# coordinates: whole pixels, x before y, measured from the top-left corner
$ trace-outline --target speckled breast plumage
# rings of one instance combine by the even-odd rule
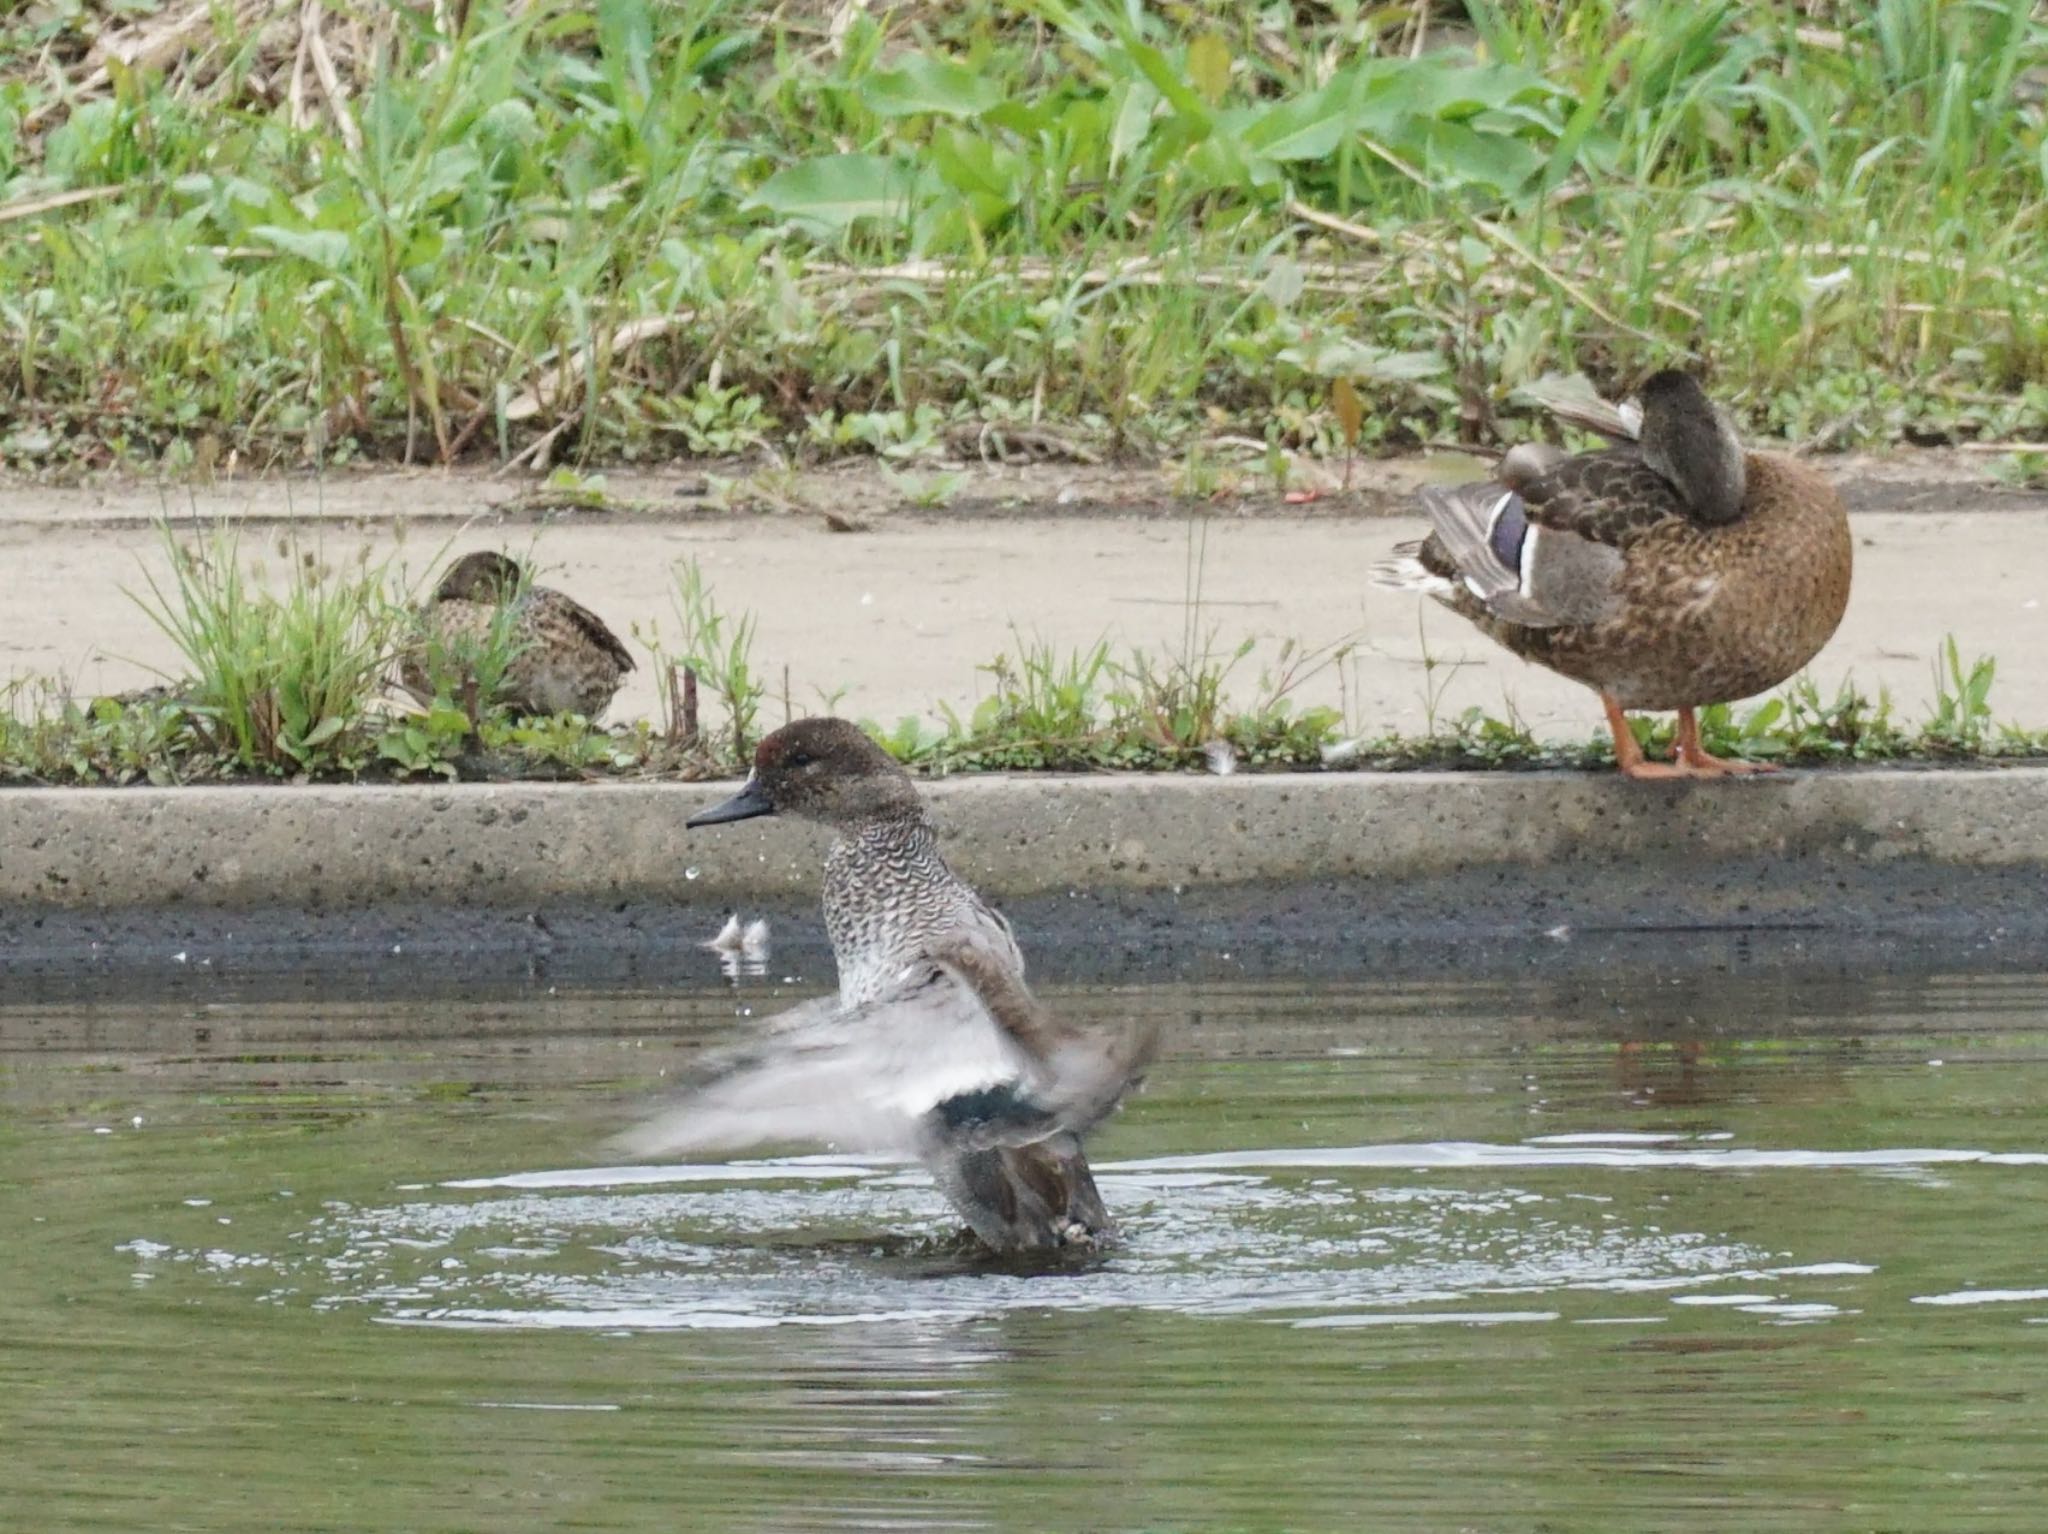
[[[1007,921],[947,867],[938,851],[935,832],[927,819],[907,819],[874,823],[834,843],[825,860],[824,912],[839,974],[841,1002],[854,1006],[877,995],[909,964],[928,953],[935,942],[974,938],[1023,974],[1023,960]]]

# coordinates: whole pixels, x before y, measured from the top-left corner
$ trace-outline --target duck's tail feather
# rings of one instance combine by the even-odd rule
[[[983,1242],[1001,1254],[1097,1246],[1114,1237],[1114,1229],[1079,1143],[1073,1136],[1063,1135],[1025,1145],[979,1148],[934,1156],[929,1163],[941,1188]]]
[[[1432,569],[1423,558],[1424,543],[1421,539],[1397,544],[1392,551],[1392,557],[1371,566],[1368,573],[1372,584],[1387,589],[1418,592],[1444,600],[1455,599],[1459,589],[1456,582]]]
[[[1616,403],[1601,398],[1584,374],[1549,374],[1515,389],[1513,399],[1540,407],[1558,419],[1621,444],[1638,441],[1641,428],[1641,408],[1632,401]]]

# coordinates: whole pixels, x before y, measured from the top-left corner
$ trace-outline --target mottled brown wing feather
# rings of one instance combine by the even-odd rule
[[[1617,548],[1644,531],[1674,519],[1691,520],[1688,508],[1674,487],[1629,448],[1571,457],[1522,491],[1527,520],[1540,527],[1564,532]]]
[[[927,948],[930,957],[948,965],[971,987],[993,1019],[1035,1059],[1047,1060],[1060,1040],[1059,1027],[1036,1000],[1006,955],[991,952],[986,945],[969,936],[935,943]]]
[[[1619,547],[1645,531],[1673,520],[1691,521],[1689,509],[1671,484],[1644,462],[1632,446],[1567,458],[1519,487],[1527,520],[1538,527],[1569,533],[1606,546]],[[1427,571],[1463,588],[1464,575],[1440,537],[1434,534],[1416,546],[1404,546],[1396,552],[1417,558]]]
[[[636,669],[634,660],[623,644],[599,617],[573,599],[558,591],[550,590],[535,594],[543,599],[564,619],[573,625],[596,647],[614,659],[622,672],[630,672]]]

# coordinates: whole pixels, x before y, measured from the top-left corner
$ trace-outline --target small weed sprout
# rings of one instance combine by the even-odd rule
[[[944,510],[971,478],[965,471],[945,471],[926,476],[899,473],[884,465],[878,466],[883,478],[907,504],[922,510]]]
[[[82,705],[68,690],[46,679],[18,679],[0,687],[0,780],[40,783],[125,784],[144,780],[161,787],[213,774],[217,764],[193,730],[194,719],[176,687],[152,687],[121,697],[100,697]]]
[[[974,710],[974,734],[986,737],[1001,752],[1048,753],[1055,759],[1071,761],[1083,756],[1100,728],[1105,679],[1110,675],[1110,648],[1106,639],[1062,655],[1050,642],[1027,639],[1013,629],[1017,655],[1002,654],[979,669],[994,679],[993,693]]]
[[[1925,732],[1929,739],[1947,746],[1957,755],[1975,754],[1984,750],[1997,728],[1988,702],[1996,674],[1995,658],[1981,655],[1965,669],[1954,634],[1946,635],[1935,659],[1933,712]]]
[[[753,656],[757,622],[752,612],[727,613],[717,603],[696,559],[688,559],[677,564],[673,604],[679,627],[679,648],[675,659],[720,701],[725,711],[732,764],[743,765],[750,760],[752,744],[758,737],[758,718],[767,687]]]
[[[1435,736],[1438,732],[1444,698],[1458,671],[1473,663],[1462,659],[1450,661],[1439,660],[1428,641],[1425,604],[1417,604],[1417,638],[1423,673],[1421,693],[1426,735]]]
[[[1211,501],[1224,491],[1227,483],[1225,470],[1213,452],[1199,441],[1189,446],[1176,471],[1174,494],[1180,498],[1195,501]]]

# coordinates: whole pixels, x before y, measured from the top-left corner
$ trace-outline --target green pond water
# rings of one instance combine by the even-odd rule
[[[190,974],[174,988],[0,1000],[0,1527],[11,1530],[1187,1529],[2029,1531],[2048,1523],[2048,978],[2026,975],[1648,974],[1640,965],[1592,975],[1463,983],[1228,980],[1048,991],[1073,1013],[1157,1012],[1170,1044],[1146,1089],[1094,1142],[1100,1182],[1128,1241],[1093,1269],[1039,1274],[975,1267],[948,1245],[948,1212],[917,1171],[825,1155],[715,1167],[607,1167],[602,1144],[694,1049],[812,988],[768,976],[658,995],[500,987],[485,999],[393,1001],[386,988],[243,986]]]

